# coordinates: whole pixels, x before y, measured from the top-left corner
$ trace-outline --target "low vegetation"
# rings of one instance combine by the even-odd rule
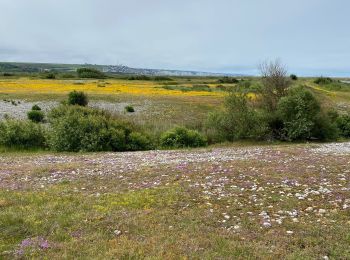
[[[226,99],[224,109],[210,114],[207,122],[208,130],[208,134],[212,140],[226,140],[230,141],[242,139],[263,140],[297,141],[306,140],[334,140],[338,138],[338,130],[335,118],[330,118],[328,113],[322,109],[320,103],[311,91],[302,86],[292,87],[286,75],[286,69],[277,61],[273,63],[262,64],[261,70],[263,77],[262,86],[259,90],[260,95],[258,99],[252,100],[244,91],[235,89],[231,91],[229,95]]]
[[[158,76],[152,79],[156,81],[167,81],[164,86],[154,87],[176,92],[209,94],[210,93],[221,93],[225,96],[223,106],[217,106],[210,109],[206,121],[204,114],[202,121],[182,123],[174,123],[163,128],[157,128],[144,121],[139,123],[139,113],[132,117],[122,119],[95,108],[78,108],[88,106],[89,102],[87,94],[81,90],[68,93],[68,100],[62,103],[67,104],[52,110],[45,125],[47,129],[42,148],[60,151],[116,151],[141,150],[166,147],[171,148],[196,147],[228,141],[252,140],[267,141],[310,141],[314,140],[323,141],[349,137],[348,112],[332,113],[322,102],[312,89],[292,74],[288,76],[286,68],[278,61],[262,64],[260,68],[262,76],[260,80],[248,78],[238,80],[232,77],[226,77],[197,82],[193,80],[188,85],[188,79],[180,84],[170,78]],[[37,123],[45,123],[45,116],[40,107],[35,105],[28,113],[28,120]],[[313,82],[322,89],[335,84],[346,84],[336,80],[320,77]],[[128,78],[130,80],[151,81],[151,77],[140,75],[135,75]],[[115,88],[109,81],[97,81],[94,86],[101,84],[105,87],[99,89]],[[128,113],[132,113],[136,110],[132,105],[128,105],[123,108]],[[83,88],[89,88],[90,83],[80,82]],[[190,117],[188,113],[182,110],[183,115]],[[148,85],[147,81],[136,84]],[[211,84],[220,81],[221,85]],[[82,73],[91,71],[82,69]],[[58,111],[61,116],[56,118]]]
[[[41,148],[45,147],[46,143],[46,137],[45,139],[46,134],[45,129],[39,124],[30,121],[20,120],[7,119],[0,122],[0,145],[10,148],[26,149]]]
[[[78,77],[83,78],[87,78],[102,79],[106,78],[106,75],[102,72],[99,70],[91,68],[78,68],[77,71]]]
[[[183,127],[175,127],[175,128],[168,131],[164,133],[161,137],[161,145],[166,148],[180,148],[199,147],[206,146],[207,142],[206,138],[197,131],[193,130],[190,130]]]
[[[27,113],[27,115],[28,119],[33,122],[38,123],[40,123],[44,121],[44,118],[45,116],[43,112],[39,110],[32,110]]]
[[[113,117],[109,113],[100,110],[75,106],[65,106],[63,105],[50,111],[49,118],[51,126],[48,137],[48,144],[51,149],[57,151],[71,151],[75,152],[82,151],[116,151],[139,150],[146,150],[151,148],[150,142],[146,136],[142,137],[136,134],[132,126]]]
[[[292,74],[291,73],[290,78],[295,81],[298,80],[298,76],[294,74]]]
[[[74,92],[70,92],[68,98],[68,104],[71,105],[87,106],[88,104],[88,99],[87,95],[84,92],[80,91],[72,91]]]
[[[218,79],[218,81],[217,82],[222,84],[223,83],[230,83],[235,84],[239,83],[239,80],[233,77],[229,77],[225,76],[225,77]]]
[[[132,105],[129,105],[125,106],[125,111],[129,113],[134,113],[135,111],[134,107]]]

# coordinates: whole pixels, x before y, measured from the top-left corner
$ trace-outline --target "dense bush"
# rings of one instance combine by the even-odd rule
[[[104,111],[90,108],[75,106],[61,106],[52,110],[49,115],[49,120],[51,124],[51,129],[48,141],[51,149],[58,151],[114,151],[137,150],[142,150],[149,149],[151,142],[144,136],[135,133],[132,127],[126,123],[115,119],[108,113]]]
[[[45,143],[45,132],[41,125],[29,121],[19,120],[9,120],[11,119],[0,122],[0,145],[8,147],[33,148],[44,147]]]
[[[314,80],[315,85],[316,84],[321,85],[329,84],[333,82],[333,80],[331,78],[327,77],[320,77]]]
[[[331,133],[336,131],[328,119],[327,116],[322,114],[320,104],[311,92],[302,87],[298,87],[289,91],[289,94],[281,99],[278,104],[277,110],[277,114],[283,123],[282,134],[286,140],[301,140],[312,139],[312,138],[325,140],[334,138],[333,133]]]
[[[136,76],[132,76],[128,77],[128,80],[152,80],[152,78],[148,76],[144,75],[134,75]]]
[[[28,119],[33,122],[38,123],[43,122],[44,118],[44,113],[42,111],[36,110],[32,110],[27,113],[27,115]]]
[[[237,88],[236,91],[230,93],[226,99],[224,109],[210,114],[207,121],[207,134],[210,142],[214,142],[227,140],[230,141],[242,139],[265,140],[274,140],[274,139],[291,141],[298,140],[308,140],[312,139],[323,140],[329,140],[337,138],[338,134],[334,118],[328,114],[322,112],[321,107],[319,103],[312,93],[303,87],[297,87],[289,90],[285,96],[280,98],[275,110],[266,107],[262,107],[252,100],[247,97],[249,96]]]
[[[244,93],[231,92],[225,101],[225,109],[209,115],[207,122],[208,131],[211,137],[215,141],[226,140],[231,141],[239,139],[262,139],[266,136],[267,126],[262,115],[251,106],[249,97]]]
[[[72,73],[62,73],[58,76],[60,76],[60,78],[67,79],[75,78],[77,76]]]
[[[41,108],[36,104],[32,106],[32,110],[41,111]]]
[[[298,79],[297,75],[293,74],[291,74],[290,77],[291,79],[297,81],[295,80],[299,80]]]
[[[229,77],[225,76],[225,77],[219,79],[218,82],[219,83],[223,84],[224,83],[229,83],[234,84],[239,83],[239,80],[233,77]]]
[[[47,79],[55,79],[56,78],[56,74],[52,72],[47,72],[43,74],[42,77],[42,78]]]
[[[129,113],[131,113],[135,112],[135,110],[133,106],[129,105],[128,105],[126,106],[125,107],[125,111]]]
[[[71,105],[87,106],[88,102],[88,98],[86,94],[84,92],[78,91],[72,91],[74,92],[70,92],[68,96],[68,104]]]
[[[173,81],[173,79],[169,77],[163,76],[155,76],[154,79],[156,81]]]
[[[154,146],[152,142],[149,137],[141,133],[137,132],[131,132],[128,137],[127,140],[127,150],[132,151],[138,151],[145,150],[149,150],[154,148]]]
[[[341,136],[346,138],[350,138],[350,115],[348,114],[344,115],[342,115],[336,118],[336,124],[339,130]]]
[[[83,78],[90,78],[101,79],[106,78],[106,75],[102,72],[96,69],[92,68],[78,68],[77,71],[78,77]]]
[[[197,147],[199,147],[207,145],[207,141],[206,138],[197,131],[193,130],[190,130],[184,127],[175,127],[175,128],[168,131],[162,134],[161,139],[161,144],[163,147],[172,148]]]

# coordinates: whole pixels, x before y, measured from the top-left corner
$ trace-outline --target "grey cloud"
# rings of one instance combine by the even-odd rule
[[[259,61],[279,57],[287,64],[291,71],[303,74],[317,74],[327,72],[331,74],[343,74],[350,70],[349,58],[350,34],[348,27],[350,20],[348,13],[350,2],[346,0],[282,0],[185,0],[131,0],[127,1],[117,0],[0,0],[0,60],[15,61],[82,63],[116,64],[123,63],[130,66],[143,67],[233,72],[254,72]]]

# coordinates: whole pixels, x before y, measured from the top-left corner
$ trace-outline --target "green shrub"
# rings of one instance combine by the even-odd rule
[[[74,106],[61,106],[52,110],[49,115],[49,120],[51,124],[51,129],[49,137],[49,144],[52,149],[58,151],[71,151],[75,152],[80,151],[121,151],[125,150],[125,129],[114,124],[109,115],[101,111],[89,108]]]
[[[106,75],[102,72],[96,69],[92,68],[78,68],[77,71],[78,77],[83,78],[90,78],[101,79],[106,78]]]
[[[49,121],[51,124],[51,130],[49,136],[49,144],[52,149],[58,151],[71,151],[75,152],[82,151],[114,151],[141,150],[150,149],[151,143],[146,137],[133,132],[133,126],[119,120],[115,119],[108,113],[104,111],[85,107],[73,106],[65,106],[63,105],[52,110],[49,115]]]
[[[14,147],[27,148],[25,149],[32,148],[37,148],[45,146],[45,132],[41,125],[34,123],[30,121],[18,120],[9,120],[11,119],[0,122],[0,145],[8,147]]]
[[[68,104],[71,105],[87,106],[88,102],[88,98],[86,94],[85,93],[80,91],[75,91],[74,89],[74,91],[69,93],[68,100]]]
[[[315,122],[314,127],[311,134],[312,138],[319,140],[325,141],[330,140],[336,140],[339,136],[339,130],[336,125],[329,116],[329,115],[322,113],[321,113],[315,118]]]
[[[291,74],[290,77],[291,79],[297,81],[295,80],[299,80],[298,79],[297,75],[293,74]]]
[[[42,111],[36,110],[32,110],[27,113],[27,115],[28,119],[33,122],[38,123],[43,122],[44,118],[44,113]]]
[[[245,93],[230,92],[229,96],[226,98],[224,110],[209,114],[206,124],[207,126],[207,131],[211,133],[210,136],[215,140],[224,140],[231,141],[239,139],[262,139],[266,136],[267,130],[267,124],[264,119],[263,114],[255,110],[251,105],[250,99],[248,97]]]
[[[61,77],[59,78],[67,79],[71,79],[76,77],[77,76],[72,73],[63,73],[59,75]]]
[[[149,137],[141,133],[137,132],[134,132],[130,133],[127,139],[127,150],[132,151],[136,151],[149,150],[154,148],[154,147]]]
[[[36,104],[32,106],[32,110],[41,111],[41,108]]]
[[[42,78],[47,79],[55,79],[56,78],[56,74],[52,72],[46,72],[48,73],[44,73],[42,77]]]
[[[213,90],[210,88],[210,86],[203,84],[195,84],[193,85],[192,86],[192,90],[195,91],[209,91],[209,92]]]
[[[229,83],[234,84],[239,83],[239,80],[233,77],[229,77],[225,76],[225,77],[219,79],[218,82],[219,83],[223,84],[224,83]]]
[[[316,84],[321,85],[329,84],[333,82],[333,80],[331,78],[327,77],[320,77],[314,80],[315,85]]]
[[[216,88],[217,89],[221,91],[227,91],[227,87],[226,86],[219,84],[221,85],[217,85]]]
[[[152,78],[148,76],[144,75],[134,75],[136,76],[132,76],[128,77],[128,80],[152,80]]]
[[[166,132],[162,134],[161,139],[161,144],[163,147],[174,148],[195,147],[207,146],[207,142],[206,138],[197,131],[193,130],[190,130],[184,127],[175,127],[175,128]]]
[[[337,128],[338,128],[342,137],[349,138],[350,136],[350,115],[348,114],[344,115],[342,115],[337,118],[336,121]]]
[[[135,112],[135,110],[133,106],[129,105],[128,105],[126,106],[125,107],[125,111],[129,113],[131,113]]]
[[[277,113],[283,123],[282,135],[285,139],[290,141],[297,140],[318,139],[322,140],[335,138],[331,132],[331,129],[335,130],[334,125],[332,125],[327,115],[322,114],[319,102],[317,100],[311,92],[302,87],[298,87],[289,91],[288,95],[279,101],[277,109]]]
[[[156,81],[173,81],[173,79],[169,77],[163,76],[155,76],[154,79]]]

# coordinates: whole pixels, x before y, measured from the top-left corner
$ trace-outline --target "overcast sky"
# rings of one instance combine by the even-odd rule
[[[253,73],[259,63],[267,59],[281,58],[291,73],[314,75],[350,75],[350,0],[345,0],[0,0],[0,61],[56,62],[61,63],[122,64],[134,67],[161,68],[219,72]]]

